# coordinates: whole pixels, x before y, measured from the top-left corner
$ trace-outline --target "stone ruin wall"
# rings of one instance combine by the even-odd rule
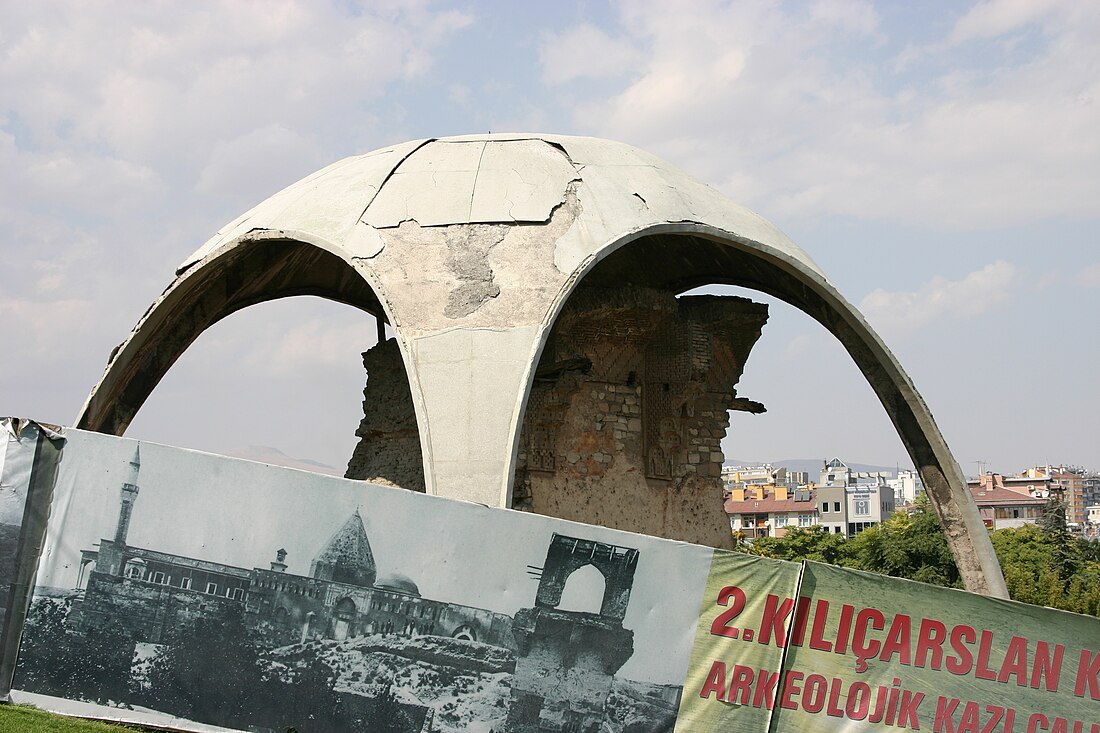
[[[514,487],[513,508],[583,522],[720,547],[731,546],[731,537],[722,507],[721,469],[724,458],[720,443],[729,425],[728,410],[763,412],[763,405],[737,396],[736,388],[746,359],[767,319],[767,306],[743,298],[724,296],[675,296],[669,292],[634,287],[602,288],[581,286],[568,301],[549,338],[536,371],[522,427]],[[368,379],[364,394],[364,417],[356,433],[360,438],[345,477],[425,491],[419,437],[407,377],[396,342],[390,339],[363,353]]]
[[[724,458],[720,443],[729,424],[728,410],[763,411],[763,405],[737,397],[736,388],[746,359],[767,318],[767,306],[736,297],[690,296],[677,299],[669,292],[637,288],[579,289],[556,322],[539,364],[524,418],[514,492],[514,508],[605,526],[720,547],[732,544],[727,520],[722,509],[721,469]]]
[[[368,376],[363,403],[364,417],[355,433],[360,439],[354,450],[345,474],[346,478],[361,480],[423,492],[425,488],[420,438],[407,374],[396,339],[389,339],[379,343],[363,354],[363,361]]]

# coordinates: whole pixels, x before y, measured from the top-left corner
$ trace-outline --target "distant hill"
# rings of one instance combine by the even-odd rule
[[[229,451],[224,455],[257,462],[303,470],[340,477],[344,476],[344,469],[334,467],[314,460],[294,458],[287,455],[278,449],[270,446],[247,446]]]
[[[831,457],[823,459],[783,459],[767,461],[745,461],[738,459],[726,459],[725,466],[744,466],[761,465],[767,462],[776,467],[785,467],[793,471],[804,471],[810,474],[810,481],[816,481],[822,467]],[[911,466],[907,465],[895,466],[889,466],[855,463],[846,463],[853,471],[862,472],[887,472],[893,477],[899,468],[903,470],[912,470]]]

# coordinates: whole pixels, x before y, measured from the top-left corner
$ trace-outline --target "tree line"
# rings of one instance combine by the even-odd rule
[[[750,542],[735,536],[738,550],[765,557],[794,561],[811,560],[949,587],[962,587],[961,579],[938,519],[927,497],[921,495],[910,512],[900,512],[849,539],[820,527],[789,529],[783,537],[763,537]],[[1067,528],[1065,505],[1057,499],[1050,499],[1039,523],[991,531],[990,536],[1004,574],[1010,597],[1015,600],[1100,617],[1100,542],[1073,535]]]

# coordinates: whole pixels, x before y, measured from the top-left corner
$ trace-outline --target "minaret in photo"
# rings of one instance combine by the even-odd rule
[[[114,542],[120,545],[126,545],[128,530],[134,504],[139,493],[138,478],[140,467],[140,446],[135,446],[134,455],[129,464],[129,469],[127,479],[121,487],[121,500],[118,521],[114,538]]]

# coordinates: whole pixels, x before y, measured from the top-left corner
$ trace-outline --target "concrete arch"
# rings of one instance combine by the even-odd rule
[[[769,293],[812,315],[842,342],[886,408],[922,476],[943,521],[968,589],[1004,596],[1003,578],[962,476],[926,406],[893,355],[855,309],[843,299],[805,252],[767,220],[646,152],[612,141],[565,136],[520,134],[467,136],[406,142],[339,161],[272,196],[225,227],[185,261],[176,278],[111,357],[104,374],[80,413],[78,427],[120,434],[169,367],[204,329],[240,308],[281,297],[310,294],[342,302],[384,318],[393,327],[407,379],[421,453],[426,492],[498,506],[511,505],[520,436],[540,358],[565,305],[582,284],[598,283],[616,260],[619,284],[681,292],[699,284],[723,282]]]
[[[102,376],[82,406],[75,427],[118,435],[123,434],[140,408],[167,371],[202,332],[220,320],[248,306],[287,297],[313,295],[355,307],[391,324],[407,369],[412,376],[406,348],[387,304],[367,271],[354,265],[352,257],[340,248],[311,235],[295,231],[253,230],[223,244],[204,258],[199,266],[188,266],[143,315],[124,342],[114,350]],[[414,380],[410,380],[415,404],[419,397]]]
[[[515,465],[520,433],[536,370],[552,328],[566,303],[581,284],[598,273],[600,266],[613,266],[615,280],[682,291],[706,284],[729,284],[763,292],[787,302],[818,321],[841,342],[881,402],[919,473],[942,524],[965,586],[971,591],[1007,598],[1007,591],[999,564],[964,477],[922,397],[891,351],[858,311],[817,270],[780,249],[698,222],[674,222],[645,227],[609,242],[585,259],[572,273],[547,312],[532,355],[524,393],[516,416],[511,465]]]

